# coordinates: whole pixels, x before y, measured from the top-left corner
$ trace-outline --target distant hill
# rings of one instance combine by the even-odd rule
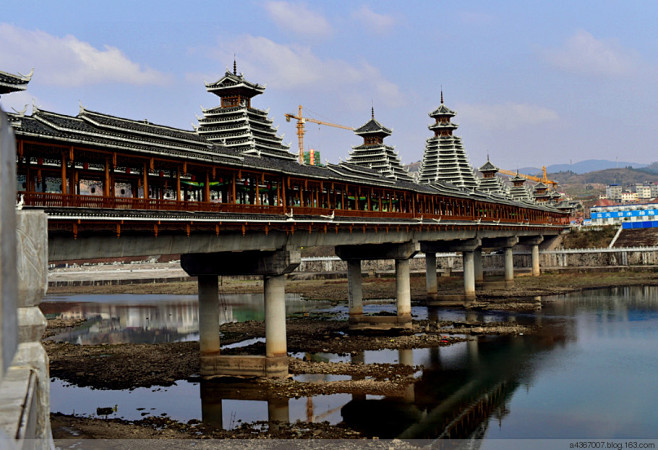
[[[658,182],[658,173],[650,173],[642,169],[623,168],[619,169],[609,169],[596,171],[580,174],[570,171],[559,172],[555,173],[551,172],[547,174],[548,178],[556,181],[563,186],[572,185],[601,184],[605,185],[612,184],[628,185],[632,184],[649,182],[650,183]]]
[[[620,161],[598,160],[586,160],[570,164],[555,164],[546,167],[547,172],[553,173],[564,172],[573,172],[577,174],[583,174],[589,172],[599,171],[603,170],[630,167],[637,169],[647,167],[647,165],[638,163]],[[541,168],[531,167],[525,167],[518,170],[521,173],[532,175],[541,174],[542,170]],[[656,170],[658,174],[658,163],[653,164],[657,164]]]

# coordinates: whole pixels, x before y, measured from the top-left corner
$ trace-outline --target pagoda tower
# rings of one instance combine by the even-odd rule
[[[482,177],[479,181],[479,185],[478,190],[499,195],[507,195],[507,189],[503,181],[496,174],[499,170],[499,168],[493,165],[489,160],[489,156],[487,156],[487,161],[483,166],[478,169],[482,174]]]
[[[511,180],[512,186],[509,190],[508,194],[511,199],[517,201],[523,201],[533,203],[535,203],[533,195],[528,186],[525,185],[526,179],[520,176],[517,169],[517,174]]]
[[[386,177],[397,180],[412,182],[413,179],[402,165],[398,156],[393,147],[384,144],[383,140],[393,132],[391,130],[381,125],[374,117],[374,107],[372,110],[371,120],[359,128],[355,130],[356,134],[363,137],[364,141],[363,144],[354,147],[347,162],[361,166],[367,167],[377,171]]]
[[[473,169],[468,160],[460,138],[452,134],[459,126],[449,120],[457,114],[445,106],[443,100],[443,92],[441,92],[441,105],[428,115],[435,119],[435,123],[427,127],[434,132],[434,137],[428,138],[426,142],[425,150],[419,173],[419,183],[433,183],[438,182],[449,183],[462,188],[474,189],[479,186]]]
[[[538,182],[534,187],[533,193],[535,201],[538,203],[549,203],[551,199],[551,195],[548,191],[548,186],[541,182]]]
[[[238,74],[234,61],[233,72],[227,71],[223,77],[214,83],[206,84],[206,90],[220,97],[220,106],[209,109],[202,109],[205,117],[199,119],[198,134],[210,141],[238,151],[245,154],[258,156],[262,155],[290,160],[295,160],[296,156],[288,152],[289,146],[282,144],[282,137],[277,135],[267,112],[251,107],[251,99],[265,91],[265,87],[246,80],[242,73]]]

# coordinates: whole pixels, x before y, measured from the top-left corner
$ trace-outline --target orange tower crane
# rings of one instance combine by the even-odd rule
[[[542,165],[543,176],[541,178],[534,176],[522,174],[518,173],[519,176],[536,182],[541,182],[547,185],[551,185],[553,187],[557,186],[558,182],[548,179],[546,172],[546,167]],[[500,173],[508,175],[513,176],[517,175],[517,172],[502,169],[498,169]]]
[[[305,117],[302,116],[302,107],[303,106],[299,105],[298,115],[290,114],[285,114],[286,121],[289,122],[293,119],[297,120],[297,132],[299,148],[299,163],[302,164],[304,163],[304,148],[303,137],[305,132],[304,125],[306,122],[310,122],[322,125],[325,125],[348,130],[354,130],[354,128],[350,127],[327,122]]]

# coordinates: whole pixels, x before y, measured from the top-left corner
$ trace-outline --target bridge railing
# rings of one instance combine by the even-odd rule
[[[441,221],[460,221],[481,223],[485,225],[493,223],[498,224],[545,224],[540,220],[524,220],[503,218],[497,219],[490,217],[477,217],[459,214],[425,214],[409,212],[336,209],[312,207],[273,205],[264,205],[190,201],[186,200],[179,201],[167,199],[120,197],[107,197],[103,196],[34,192],[21,192],[25,205],[50,208],[64,207],[98,209],[142,210],[205,212],[248,214],[270,214],[277,215],[288,214],[293,210],[293,216],[321,216],[326,217],[332,215],[340,217],[419,220],[424,224],[441,223]],[[548,223],[558,223],[549,218]]]

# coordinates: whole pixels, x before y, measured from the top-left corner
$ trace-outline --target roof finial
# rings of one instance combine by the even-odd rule
[[[371,117],[374,121],[375,116],[374,115],[374,104],[371,108]]]
[[[236,56],[234,52],[233,70],[233,74],[236,75],[237,75],[237,69]]]
[[[444,102],[443,96],[442,85],[441,86],[441,104],[445,103]]]

